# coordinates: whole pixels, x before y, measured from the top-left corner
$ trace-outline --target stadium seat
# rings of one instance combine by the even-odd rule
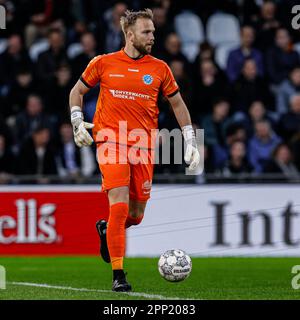
[[[1,54],[6,50],[7,46],[7,39],[0,39],[0,54]]]
[[[199,44],[195,43],[186,43],[182,45],[182,47],[181,51],[188,60],[191,63],[195,61],[195,59],[199,52]]]
[[[176,16],[174,21],[175,27],[176,32],[180,38],[182,45],[182,52],[190,62],[193,62],[195,58],[199,51],[199,45],[203,42],[205,38],[203,25],[201,19],[197,15],[190,11],[186,10]]]
[[[35,62],[37,61],[39,54],[49,49],[49,44],[47,39],[42,39],[32,45],[29,50],[29,55],[32,61]]]
[[[239,43],[240,39],[240,28],[238,19],[233,15],[220,12],[214,14],[208,19],[207,26],[207,40],[214,46],[218,46],[223,44],[234,43]]]
[[[67,50],[67,54],[68,58],[72,59],[74,58],[83,52],[83,49],[81,44],[79,43],[74,43],[70,45],[69,46]]]
[[[239,43],[234,42],[232,43],[228,43],[219,45],[216,49],[215,54],[215,58],[218,65],[221,69],[225,70],[227,65],[228,56],[230,52],[231,51],[239,46]]]

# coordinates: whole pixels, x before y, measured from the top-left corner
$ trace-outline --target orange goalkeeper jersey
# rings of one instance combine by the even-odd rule
[[[158,122],[158,109],[157,102],[160,89],[164,96],[172,96],[178,92],[178,86],[168,66],[165,62],[150,55],[146,55],[138,59],[132,59],[122,50],[116,52],[97,56],[91,60],[81,77],[81,81],[88,87],[93,87],[100,81],[100,90],[93,122],[94,122],[93,136],[96,143],[106,140],[111,140],[110,136],[104,140],[103,136],[97,133],[103,129],[112,129],[118,142],[121,135],[126,136],[126,143],[129,145],[135,144],[134,139],[127,139],[129,131],[133,129],[141,129],[141,135],[144,134],[150,140],[151,129],[156,129]],[[118,127],[121,121],[126,121],[126,127],[123,122],[122,128],[127,128],[126,132]]]

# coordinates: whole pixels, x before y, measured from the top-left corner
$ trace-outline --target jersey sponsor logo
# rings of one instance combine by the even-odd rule
[[[150,85],[153,81],[153,77],[150,75],[148,74],[143,76],[143,81],[146,85]]]
[[[128,68],[128,71],[133,72],[139,72],[139,70],[137,69]]]
[[[125,75],[121,74],[109,74],[109,77],[125,77]]]
[[[150,98],[150,96],[149,95],[133,92],[125,91],[121,90],[117,90],[112,89],[108,90],[110,91],[113,97],[123,99],[136,100],[136,98],[140,98],[142,99],[149,100]]]

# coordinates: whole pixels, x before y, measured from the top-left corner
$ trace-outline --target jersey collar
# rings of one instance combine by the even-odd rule
[[[124,49],[123,47],[120,51],[122,54],[124,56],[129,60],[132,62],[138,62],[144,60],[144,58],[148,55],[143,55],[136,58],[133,58],[128,55],[124,50]]]

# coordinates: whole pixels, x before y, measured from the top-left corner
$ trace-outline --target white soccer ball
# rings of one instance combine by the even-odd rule
[[[174,282],[178,282],[183,280],[187,278],[190,274],[192,269],[192,262],[190,257],[183,250],[177,249],[169,250],[162,254],[158,262],[158,268],[159,272],[164,279],[168,281]]]

